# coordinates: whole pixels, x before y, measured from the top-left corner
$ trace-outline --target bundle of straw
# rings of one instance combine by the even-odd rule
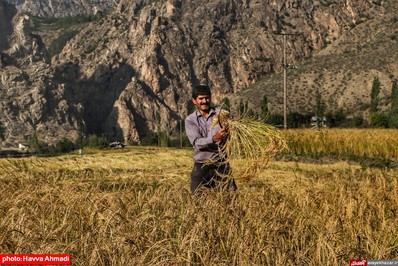
[[[239,170],[239,177],[244,178],[248,178],[253,177],[255,173],[268,164],[270,158],[271,158],[278,152],[286,148],[286,143],[279,130],[263,121],[250,117],[243,117],[231,118],[226,110],[221,110],[217,115],[213,121],[213,127],[218,125],[227,128],[228,136],[223,145],[220,145],[219,150],[220,156],[225,159],[225,163],[231,164],[232,171]]]

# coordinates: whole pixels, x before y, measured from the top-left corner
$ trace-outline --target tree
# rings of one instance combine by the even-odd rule
[[[0,122],[0,140],[4,140],[5,136],[5,129]]]
[[[284,122],[284,116],[280,114],[270,114],[267,120],[267,123],[271,125],[277,126],[278,127],[282,127]]]
[[[56,143],[55,147],[55,151],[58,152],[63,153],[67,153],[73,151],[75,148],[75,144],[70,140],[66,138],[62,138],[61,140]]]
[[[398,128],[398,87],[397,82],[393,82],[392,88],[391,91],[391,108],[388,115],[389,125],[390,128]]]
[[[394,81],[392,85],[391,94],[391,109],[398,109],[398,86],[397,82]]]
[[[317,126],[318,128],[322,127],[322,122],[325,115],[325,112],[326,108],[325,104],[322,99],[321,94],[319,91],[320,90],[317,90],[316,99],[316,107],[315,114],[317,118]]]
[[[226,97],[221,101],[221,105],[220,108],[225,110],[230,111],[230,101],[228,97]]]
[[[326,116],[326,120],[328,127],[341,127],[346,121],[346,115],[342,109],[337,109],[337,110],[333,112],[329,112],[324,116]]]
[[[296,112],[291,112],[287,120],[288,128],[296,128],[307,127],[309,126],[309,122],[311,118],[311,115],[304,115],[300,113]]]
[[[381,86],[380,80],[376,77],[377,78],[374,78],[372,87],[371,92],[370,112],[373,113],[377,112],[378,111],[379,97]]]
[[[245,105],[242,99],[240,99],[238,110],[238,114],[241,116],[245,113],[246,109]]]
[[[260,111],[260,118],[264,120],[264,121],[268,118],[269,114],[268,103],[268,99],[266,95],[263,95],[263,96],[260,107],[261,108]]]
[[[42,144],[39,141],[36,133],[35,133],[28,139],[28,143],[29,149],[31,152],[40,152],[42,148]]]
[[[370,114],[370,123],[371,127],[378,128],[388,128],[389,124],[389,120],[387,114],[384,112],[374,112]]]
[[[107,137],[102,136],[98,136],[94,134],[88,135],[85,142],[85,146],[95,148],[105,148],[109,146],[109,141],[105,138]]]

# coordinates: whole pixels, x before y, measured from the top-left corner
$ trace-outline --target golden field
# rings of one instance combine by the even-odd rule
[[[393,158],[398,159],[398,129],[326,129],[291,129],[283,132],[285,138],[289,144],[290,151],[298,155],[314,155],[318,156],[325,155],[367,157]]]
[[[240,171],[244,168],[245,162],[241,161],[242,169],[234,169],[239,191],[231,193],[210,192],[201,197],[191,197],[189,190],[189,177],[192,165],[191,149],[144,147],[129,147],[119,150],[85,150],[83,155],[71,154],[53,157],[0,158],[0,253],[71,253],[72,265],[348,265],[349,259],[359,258],[376,259],[398,259],[398,169],[363,167],[357,163],[337,160],[322,164],[295,162],[270,161],[267,168],[260,169],[250,180],[239,178]],[[379,133],[369,134],[368,141],[373,143],[373,154],[380,155],[378,149],[391,152],[382,142],[384,131]],[[313,131],[288,130],[286,138],[290,144],[292,138],[313,139]],[[335,137],[330,131],[323,136],[342,140],[337,144],[343,146],[361,140],[353,138],[344,144],[344,140],[355,133]],[[297,141],[295,150],[306,143]]]

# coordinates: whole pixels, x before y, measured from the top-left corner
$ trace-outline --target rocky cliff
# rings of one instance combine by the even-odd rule
[[[255,103],[263,93],[267,93],[276,110],[281,106],[280,84],[272,82],[276,87],[255,87],[273,74],[281,72],[283,61],[283,34],[290,33],[298,34],[286,39],[287,62],[311,62],[306,60],[320,55],[331,64],[337,50],[334,46],[343,47],[338,42],[360,38],[359,27],[387,16],[384,1],[357,0],[312,1],[300,0],[272,1],[237,0],[181,1],[176,0],[152,1],[148,0],[132,1],[122,0],[114,12],[107,17],[86,27],[64,47],[62,53],[54,57],[49,65],[42,71],[32,65],[24,70],[15,68],[22,73],[12,77],[22,80],[20,93],[1,98],[2,111],[7,114],[8,119],[0,118],[8,129],[20,115],[3,107],[9,105],[10,99],[32,92],[33,83],[38,87],[46,106],[41,117],[47,118],[32,120],[29,132],[45,127],[47,131],[76,133],[79,124],[84,126],[87,133],[104,134],[110,138],[136,143],[150,132],[161,130],[171,135],[178,133],[178,122],[184,118],[192,108],[190,104],[190,92],[192,87],[202,82],[208,83],[213,89],[215,104],[225,97],[233,97],[238,94],[249,95],[250,100]],[[331,101],[330,107],[336,102],[343,104],[351,103],[351,98],[335,96]],[[307,90],[307,85],[296,75],[297,91],[301,88]],[[4,79],[2,91],[13,90],[9,79]],[[314,73],[319,82],[321,71],[313,69],[307,73]],[[39,75],[44,79],[40,86],[35,83],[38,79],[33,75]],[[14,108],[25,114],[26,105]],[[1,73],[9,73],[10,66],[6,64]],[[30,73],[27,69],[36,69],[37,74]],[[310,105],[303,97],[303,106]],[[290,108],[303,108],[299,105]],[[356,47],[349,46],[356,52]],[[32,114],[26,113],[27,118]]]
[[[5,139],[2,146],[14,146],[20,142],[24,142],[35,133],[42,142],[53,143],[62,137],[77,138],[77,125],[79,118],[75,114],[78,108],[73,102],[71,107],[67,99],[72,98],[65,93],[64,85],[55,81],[50,59],[40,37],[31,33],[28,23],[28,16],[16,10],[14,6],[0,0],[0,16],[3,28],[0,32],[1,47],[0,60],[0,125],[4,130]]]
[[[398,6],[398,1],[374,1],[361,6],[357,1],[345,1],[346,12],[352,14],[351,21],[346,20],[346,24],[339,22],[340,15],[330,16],[318,11],[313,21],[322,21],[324,25],[328,25],[323,43],[311,58],[304,60],[292,57],[296,53],[293,45],[294,39],[288,40],[286,51],[288,57],[288,63],[295,64],[297,69],[287,69],[287,103],[289,112],[295,112],[303,114],[316,112],[317,102],[322,101],[325,107],[325,112],[333,112],[341,110],[350,116],[363,117],[366,121],[369,117],[369,106],[373,81],[377,78],[381,83],[381,90],[379,96],[380,110],[389,110],[391,103],[391,90],[394,82],[398,81],[398,17],[396,13]],[[239,101],[242,97],[249,101],[250,108],[257,109],[264,94],[269,98],[270,111],[276,113],[282,113],[283,101],[283,79],[282,70],[274,74],[265,76],[262,80],[243,92],[233,96]],[[335,9],[334,4],[329,7]]]
[[[110,9],[114,9],[118,5],[119,0],[6,0],[11,4],[15,5],[19,9],[24,11],[34,16],[41,17],[62,17],[84,15],[95,14],[98,12],[103,12]]]

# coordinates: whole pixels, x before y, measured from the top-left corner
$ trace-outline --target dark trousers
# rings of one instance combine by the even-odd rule
[[[230,178],[229,175],[231,172],[230,166],[227,164],[207,164],[195,163],[191,175],[191,186],[190,186],[192,194],[196,194],[201,187],[212,188],[224,191],[236,191],[237,187],[234,179]]]

